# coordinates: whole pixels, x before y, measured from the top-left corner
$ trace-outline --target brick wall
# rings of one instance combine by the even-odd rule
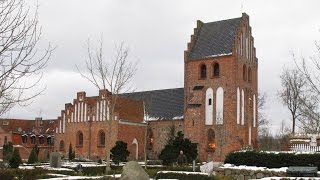
[[[170,129],[174,126],[175,134],[180,131],[184,132],[183,131],[183,119],[179,119],[181,120],[165,120],[149,121],[148,124],[149,133],[148,144],[148,155],[150,159],[157,159],[157,158],[161,151],[167,143],[170,135]],[[151,137],[153,142],[151,146],[150,143]]]
[[[258,85],[257,78],[257,70],[258,66],[254,47],[249,46],[248,55],[250,52],[252,56],[243,55],[238,48],[243,47],[242,51],[245,52],[247,47],[239,46],[240,38],[244,33],[248,34],[248,40],[253,44],[253,38],[251,35],[251,29],[249,25],[249,18],[245,14],[241,21],[233,50],[231,54],[218,57],[193,60],[189,60],[187,56],[188,52],[186,50],[185,63],[185,113],[184,132],[187,138],[198,144],[199,159],[203,161],[208,161],[213,160],[218,161],[222,161],[227,154],[232,151],[237,150],[245,146],[250,145],[256,147],[257,137],[257,125],[253,128],[253,95],[256,95],[256,122],[257,120]],[[224,91],[224,96],[223,125],[217,125],[215,112],[216,102],[216,92],[218,87],[222,87]],[[213,89],[213,125],[205,125],[205,105],[206,91],[209,87]],[[244,91],[244,125],[237,124],[237,88]],[[215,136],[214,140],[215,144],[215,149],[208,148],[208,130],[213,129]],[[250,83],[247,77],[244,81],[243,74],[243,67],[244,63],[248,69],[251,69],[252,76]],[[207,68],[207,77],[203,79],[200,78],[200,67],[205,64]],[[215,63],[219,63],[220,73],[218,77],[213,77],[213,67]],[[194,90],[194,86],[204,86],[201,88]],[[251,138],[249,141],[249,128],[251,128]],[[188,46],[191,47],[193,42]]]

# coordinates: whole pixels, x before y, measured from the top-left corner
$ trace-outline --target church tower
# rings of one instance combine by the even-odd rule
[[[184,129],[185,137],[198,144],[198,152],[200,161],[210,161],[208,160],[222,161],[229,152],[247,147],[257,148],[257,135],[258,121],[257,117],[258,93],[258,61],[249,23],[249,16],[243,12],[242,17],[214,22],[204,23],[198,20],[196,27],[184,55],[185,84]]]

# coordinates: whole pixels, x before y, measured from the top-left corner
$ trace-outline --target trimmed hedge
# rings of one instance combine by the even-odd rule
[[[224,163],[228,163],[237,165],[241,165],[256,166],[271,168],[276,168],[292,166],[317,166],[319,170],[320,168],[320,154],[317,153],[313,154],[304,154],[282,153],[277,153],[279,154],[253,151],[248,151],[244,152],[235,152],[228,154],[224,162]]]
[[[173,172],[168,172],[164,173],[160,171],[160,172],[157,173],[156,178],[157,179],[175,179],[192,180],[212,180],[215,178],[207,175],[195,174],[189,174]]]
[[[14,179],[23,180],[32,180],[41,178],[45,176],[48,172],[48,170],[40,169],[42,168],[32,169],[27,169],[21,170],[23,169],[15,169],[7,168],[9,169],[1,168],[0,171],[0,179],[3,180],[10,180]]]

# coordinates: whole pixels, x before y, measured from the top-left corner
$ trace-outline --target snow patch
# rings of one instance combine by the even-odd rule
[[[278,172],[286,172],[288,168],[289,167],[275,168],[260,167],[252,166],[248,166],[244,165],[236,166],[232,164],[225,164],[219,168],[226,169],[233,169],[244,170],[257,171],[261,171]]]
[[[232,51],[231,53],[225,53],[213,55],[206,56],[205,58],[210,58],[219,57],[223,56],[232,55]]]

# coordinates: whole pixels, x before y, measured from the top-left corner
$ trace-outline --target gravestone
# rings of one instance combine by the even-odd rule
[[[50,155],[50,167],[59,168],[61,167],[61,156],[59,152],[52,152]]]
[[[135,161],[129,161],[123,168],[123,172],[122,172],[120,180],[148,180],[150,179],[148,175],[140,165]]]
[[[46,148],[43,152],[43,159],[44,161],[48,161],[49,158],[47,157],[49,157],[49,153],[47,149]]]
[[[317,139],[316,135],[312,135],[310,139],[311,139],[310,142],[310,146],[314,146],[313,147],[317,146]]]
[[[206,173],[211,174],[213,171],[214,165],[213,161],[211,161],[207,163],[201,166],[200,165],[200,170],[202,173]]]

